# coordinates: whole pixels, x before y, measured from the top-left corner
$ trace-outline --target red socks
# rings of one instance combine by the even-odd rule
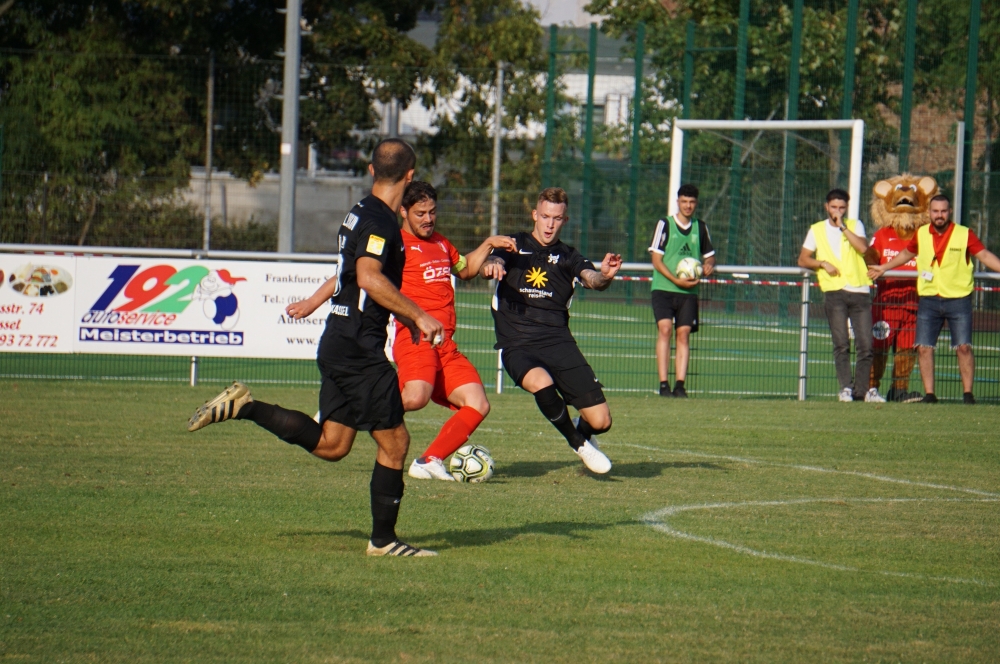
[[[464,444],[485,418],[477,410],[466,405],[460,409],[445,423],[437,436],[421,456],[422,460],[431,456],[444,460]]]

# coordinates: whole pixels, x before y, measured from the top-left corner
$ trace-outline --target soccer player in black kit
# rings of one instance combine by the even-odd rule
[[[577,279],[587,288],[604,291],[610,284],[622,265],[620,254],[607,253],[599,269],[575,249],[559,241],[559,233],[567,220],[568,196],[562,188],[548,188],[541,192],[532,215],[534,226],[532,233],[521,232],[514,237],[518,251],[495,250],[479,270],[482,278],[499,280],[492,307],[498,348],[504,368],[518,386],[533,394],[539,408],[592,472],[602,474],[611,471],[611,461],[597,448],[595,435],[610,430],[612,419],[601,384],[579,349],[569,329],[569,308]],[[579,411],[580,417],[575,424],[567,411],[567,402]]]
[[[379,447],[370,485],[373,527],[367,555],[431,556],[437,553],[405,544],[396,537],[395,526],[404,489],[403,470],[410,437],[403,422],[404,412],[396,372],[384,354],[390,311],[409,327],[416,343],[423,339],[437,346],[444,340],[444,326],[400,293],[405,255],[397,215],[406,185],[412,180],[416,156],[410,146],[400,139],[387,139],[375,147],[369,169],[373,179],[372,193],[353,207],[339,230],[340,272],[316,291],[323,300],[331,298],[332,310],[319,345],[317,362],[322,376],[319,425],[309,415],[252,399],[248,387],[238,382],[199,408],[189,422],[189,432],[229,419],[249,419],[284,440],[328,461],[339,461],[350,452],[358,430],[368,431]],[[305,303],[292,303],[286,311],[297,319],[308,314]]]

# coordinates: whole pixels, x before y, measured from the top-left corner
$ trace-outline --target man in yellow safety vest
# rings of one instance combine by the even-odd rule
[[[848,402],[859,400],[881,403],[885,401],[874,388],[869,389],[870,371],[873,359],[873,347],[870,281],[863,256],[868,247],[863,224],[857,219],[845,219],[849,198],[848,193],[841,189],[833,189],[827,195],[824,207],[829,217],[812,225],[803,243],[797,263],[800,267],[816,271],[819,285],[824,294],[824,306],[832,336],[835,368],[840,389],[838,395],[840,401]],[[850,337],[848,319],[853,329],[855,338],[856,364],[853,378],[850,363]]]
[[[973,387],[975,366],[972,348],[972,295],[974,287],[972,257],[993,271],[1000,272],[1000,258],[988,251],[972,230],[951,222],[950,198],[937,194],[930,202],[930,224],[920,228],[903,251],[886,264],[870,267],[868,275],[874,279],[916,257],[918,304],[916,339],[920,370],[925,393],[922,403],[936,403],[934,380],[934,351],[943,323],[947,320],[953,348],[956,352],[965,404],[974,404]]]

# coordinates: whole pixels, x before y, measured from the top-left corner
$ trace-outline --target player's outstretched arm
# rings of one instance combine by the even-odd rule
[[[870,279],[875,279],[879,278],[887,271],[901,266],[917,256],[905,248],[895,257],[887,263],[880,265],[875,265],[869,266],[868,275]]]
[[[491,251],[495,248],[511,252],[516,252],[517,248],[516,243],[512,237],[500,235],[489,237],[477,248],[465,256],[466,264],[463,269],[455,273],[457,277],[463,280],[470,280],[479,274],[484,262],[490,255]]]
[[[378,260],[366,257],[359,257],[356,262],[357,280],[359,286],[377,303],[387,308],[403,322],[408,318],[433,345],[439,345],[444,339],[444,325],[418,307],[414,302],[402,294],[382,273],[382,265]]]
[[[580,280],[586,288],[597,290],[604,290],[609,287],[622,264],[621,256],[618,254],[607,253],[602,262],[600,267],[600,271],[587,269],[582,270],[580,274]]]
[[[330,299],[335,293],[339,279],[339,275],[329,279],[316,290],[309,298],[290,304],[286,308],[286,313],[294,319],[301,319],[309,316],[326,301]]]
[[[651,251],[651,261],[655,270],[661,274],[674,284],[685,289],[691,289],[698,285],[699,280],[695,278],[685,278],[679,277],[673,274],[663,261],[662,254],[655,251]]]
[[[506,273],[504,260],[498,256],[490,256],[484,260],[479,272],[480,276],[484,279],[502,279]]]

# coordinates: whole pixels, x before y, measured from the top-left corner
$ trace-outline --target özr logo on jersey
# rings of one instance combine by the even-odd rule
[[[423,273],[423,279],[427,282],[435,281],[450,280],[451,270],[449,266],[440,267],[428,266]]]

